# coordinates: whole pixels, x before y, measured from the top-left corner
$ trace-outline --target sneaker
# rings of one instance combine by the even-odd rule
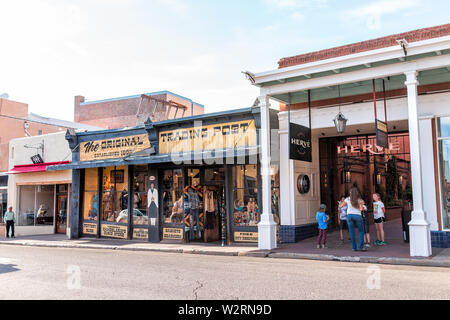
[[[322,249],[326,249],[329,247],[325,244],[323,244],[322,247]]]
[[[381,241],[380,240],[379,245],[384,246],[388,244],[384,241]]]
[[[368,243],[366,244],[365,245],[366,248],[370,248],[372,246]]]
[[[319,243],[317,246],[317,249],[320,249],[321,247],[321,245]]]
[[[369,251],[365,248],[363,248],[358,251],[365,252]]]
[[[342,238],[341,243],[342,244],[346,243],[345,242]]]
[[[378,240],[377,239],[374,243],[374,245],[380,245],[380,241]]]

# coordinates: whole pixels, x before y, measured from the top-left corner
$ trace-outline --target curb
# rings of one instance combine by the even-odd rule
[[[139,252],[153,252],[172,253],[198,255],[229,256],[280,259],[297,259],[304,260],[327,261],[349,262],[356,263],[399,265],[426,267],[437,267],[450,268],[450,260],[439,260],[403,258],[379,257],[372,257],[366,256],[360,257],[327,255],[323,254],[309,254],[282,252],[262,251],[235,251],[225,252],[217,251],[192,249],[160,248],[141,248],[125,247],[109,245],[66,244],[50,243],[16,242],[0,242],[0,245],[21,246],[53,248],[97,249],[104,250],[130,251]]]

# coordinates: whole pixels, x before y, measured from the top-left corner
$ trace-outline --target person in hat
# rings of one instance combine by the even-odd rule
[[[316,214],[316,219],[318,223],[319,232],[317,248],[327,248],[326,243],[327,237],[327,233],[329,217],[330,216],[326,215],[326,210],[327,208],[325,204],[321,204],[319,210]]]

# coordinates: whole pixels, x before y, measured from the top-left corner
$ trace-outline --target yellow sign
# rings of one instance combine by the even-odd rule
[[[159,152],[162,154],[168,154],[178,152],[203,151],[208,150],[216,150],[248,146],[257,146],[257,140],[256,127],[253,119],[241,121],[186,128],[169,131],[164,131],[159,133]]]
[[[234,235],[234,241],[237,242],[258,242],[258,232],[235,232]]]
[[[102,225],[101,230],[101,236],[106,237],[122,239],[127,239],[128,233],[128,231],[127,226],[109,225]]]
[[[147,133],[139,135],[120,137],[111,139],[83,142],[80,146],[80,161],[88,161],[110,159],[122,158],[134,153],[150,148],[151,146]]]
[[[163,228],[163,240],[183,240],[183,229],[181,228]]]
[[[133,239],[140,239],[147,240],[148,238],[148,229],[146,228],[134,228],[133,231]]]
[[[97,235],[97,224],[95,223],[83,223],[83,234],[88,235]]]
[[[377,126],[378,130],[379,130],[383,132],[387,132],[388,131],[387,126],[387,124],[383,122],[378,120],[377,122]]]

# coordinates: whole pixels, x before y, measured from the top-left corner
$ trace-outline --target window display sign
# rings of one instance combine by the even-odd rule
[[[258,242],[258,232],[234,232],[234,241],[237,242]]]
[[[101,230],[101,235],[102,237],[106,237],[122,239],[127,239],[128,233],[127,226],[109,225],[102,225]]]
[[[163,240],[183,240],[183,229],[181,228],[163,228]]]
[[[178,152],[184,152],[199,151],[232,148],[257,145],[257,135],[254,120],[241,121],[202,126],[160,132],[159,137],[159,152],[162,154],[168,154]]]
[[[147,240],[148,238],[148,228],[134,228],[133,231],[133,239],[138,239]]]
[[[137,152],[149,149],[151,145],[147,134],[142,134],[140,135],[128,136],[102,140],[84,142],[80,144],[80,162],[89,161],[111,159],[121,158]]]
[[[311,132],[310,128],[305,127],[294,123],[290,123],[290,132],[289,130],[290,135],[289,139],[290,149],[290,159],[295,160],[308,162],[312,162],[312,151]]]
[[[97,235],[97,224],[95,223],[83,223],[83,234],[88,235]]]

